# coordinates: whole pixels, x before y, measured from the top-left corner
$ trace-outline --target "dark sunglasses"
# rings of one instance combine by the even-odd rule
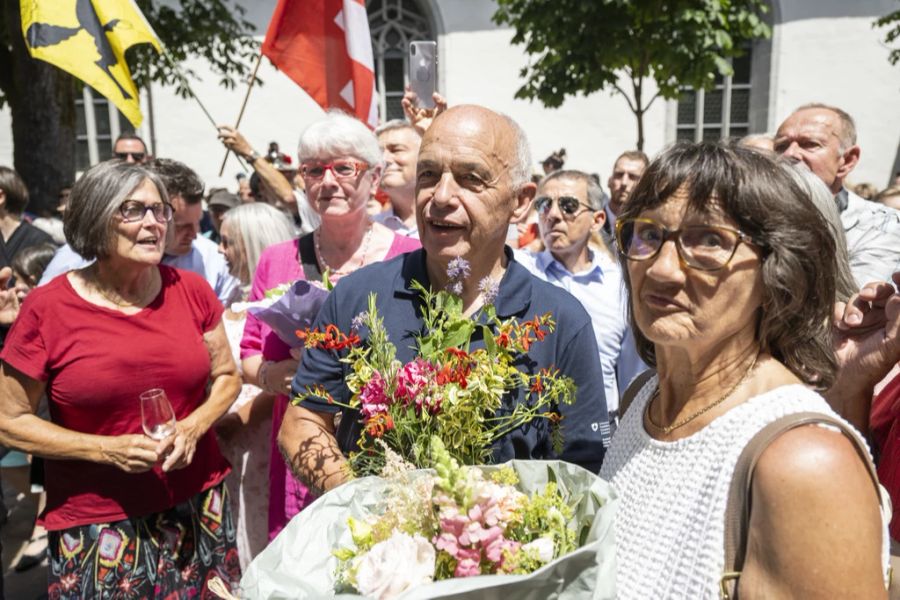
[[[117,152],[113,154],[117,159],[126,160],[130,156],[136,161],[141,161],[145,158],[145,153],[141,152]]]
[[[587,211],[596,212],[596,210],[579,201],[577,198],[570,196],[560,196],[556,201],[560,210],[564,215],[571,216],[575,215],[578,211],[580,207],[584,207]],[[540,196],[535,201],[535,208],[538,213],[545,214],[551,210],[554,200],[548,196]]]

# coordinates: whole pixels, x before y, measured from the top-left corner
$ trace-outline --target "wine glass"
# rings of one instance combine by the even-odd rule
[[[175,433],[175,417],[173,409],[164,390],[159,388],[154,388],[140,394],[142,421],[143,430],[149,437],[155,440],[162,440]]]

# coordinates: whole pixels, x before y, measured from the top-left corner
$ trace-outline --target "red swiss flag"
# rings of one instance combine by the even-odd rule
[[[262,52],[279,69],[298,84],[323,108],[339,108],[354,115],[374,129],[378,121],[377,101],[375,90],[373,52],[364,0],[279,0],[262,46]]]

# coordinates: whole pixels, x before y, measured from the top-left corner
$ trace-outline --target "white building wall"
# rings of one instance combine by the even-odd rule
[[[873,16],[850,18],[822,18],[794,20],[777,26],[774,31],[769,130],[774,132],[778,126],[796,107],[809,102],[823,102],[845,109],[856,121],[861,152],[860,163],[848,179],[851,183],[870,182],[881,188],[888,184],[900,149],[900,66],[891,66],[887,59],[888,51],[882,41],[886,31],[872,28]]]
[[[239,129],[258,152],[265,153],[270,141],[278,142],[282,151],[296,158],[296,150],[300,132],[310,123],[325,113],[301,88],[283,74],[274,69],[265,57],[258,73],[264,84],[253,88]],[[194,168],[208,185],[215,184],[225,151],[217,136],[217,132],[196,102],[178,97],[171,88],[153,85],[153,97],[155,124],[155,152],[157,156],[176,159]],[[233,90],[227,90],[217,85],[217,78],[210,73],[199,60],[189,66],[200,74],[204,81],[193,86],[204,105],[217,123],[234,125],[247,88],[245,83]],[[243,169],[232,153],[228,161],[224,176],[229,188],[236,189],[234,175]]]
[[[483,105],[511,116],[526,130],[531,145],[534,162],[539,162],[561,147],[565,147],[567,152],[566,167],[599,173],[605,185],[616,157],[622,152],[636,147],[637,135],[636,120],[622,97],[604,92],[570,98],[558,109],[547,109],[538,101],[533,102],[514,98],[516,90],[523,85],[518,73],[527,62],[521,47],[510,44],[513,33],[511,28],[451,33],[442,36],[439,47],[443,91],[451,105],[470,103]],[[645,151],[657,152],[664,144],[665,105],[658,100],[645,116]],[[650,85],[646,91],[648,97],[655,93],[655,86]]]

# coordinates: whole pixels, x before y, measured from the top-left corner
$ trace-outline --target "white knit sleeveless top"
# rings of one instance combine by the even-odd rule
[[[784,386],[755,397],[723,414],[697,433],[673,442],[658,441],[650,437],[644,428],[642,420],[646,405],[658,383],[654,376],[638,393],[615,434],[599,475],[615,486],[620,499],[616,520],[617,589],[619,599],[718,598],[718,583],[724,568],[724,518],[732,475],[740,454],[751,438],[767,424],[787,414],[809,411],[824,413],[840,419],[821,396],[801,385]],[[885,522],[882,557],[887,564],[887,531]]]

